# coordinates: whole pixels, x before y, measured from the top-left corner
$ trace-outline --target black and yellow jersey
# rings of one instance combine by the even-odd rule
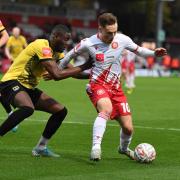
[[[0,19],[0,32],[4,30],[5,28],[2,23]]]
[[[59,53],[53,52],[53,51],[49,45],[49,44],[48,40],[44,39],[37,39],[28,45],[19,55],[15,60],[1,80],[3,82],[11,80],[18,80],[21,84],[27,88],[31,89],[38,85],[39,82],[42,76],[45,71],[45,69],[40,62],[42,61],[62,59],[64,57],[64,53]]]

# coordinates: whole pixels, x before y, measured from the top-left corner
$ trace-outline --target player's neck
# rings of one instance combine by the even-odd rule
[[[102,35],[99,31],[97,34],[97,38],[99,38],[102,42],[106,44],[107,43],[103,41]]]

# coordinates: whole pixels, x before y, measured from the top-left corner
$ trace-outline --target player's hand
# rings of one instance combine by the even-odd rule
[[[48,73],[44,73],[43,75],[43,79],[46,81],[52,80],[53,79],[51,75]]]
[[[81,64],[82,71],[92,68],[93,63],[91,62],[93,61],[88,60],[90,61],[88,61],[82,65]]]
[[[167,55],[167,50],[164,48],[156,48],[155,50],[155,54],[157,57],[161,57],[162,56]]]

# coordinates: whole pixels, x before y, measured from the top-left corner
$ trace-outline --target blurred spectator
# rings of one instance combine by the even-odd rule
[[[6,45],[5,50],[6,55],[11,61],[12,63],[14,60],[19,54],[27,45],[27,42],[25,37],[20,34],[21,32],[20,33],[20,28],[18,27],[14,27],[12,31],[12,34],[9,39]]]
[[[178,76],[180,68],[180,60],[177,58],[172,58],[171,65],[171,72],[172,74],[170,75],[174,76]]]
[[[155,63],[155,58],[151,56],[150,56],[146,58],[147,62],[147,66],[148,70],[152,70]]]
[[[169,55],[167,55],[163,57],[162,60],[162,65],[164,70],[169,70],[171,66],[171,56]]]
[[[122,68],[122,77],[124,78],[125,82],[125,86],[127,89],[127,93],[130,94],[132,93],[134,88],[135,88],[135,62],[136,54],[133,53],[133,52],[126,50],[125,49],[123,53]]]

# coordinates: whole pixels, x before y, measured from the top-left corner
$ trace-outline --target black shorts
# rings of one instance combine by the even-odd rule
[[[35,106],[39,99],[42,93],[42,91],[37,88],[31,89],[29,89],[20,84],[17,80],[9,80],[11,81],[1,82],[0,83],[0,92],[3,99],[8,102],[14,106],[14,98],[17,93],[21,91],[25,91],[30,97],[34,105]]]

